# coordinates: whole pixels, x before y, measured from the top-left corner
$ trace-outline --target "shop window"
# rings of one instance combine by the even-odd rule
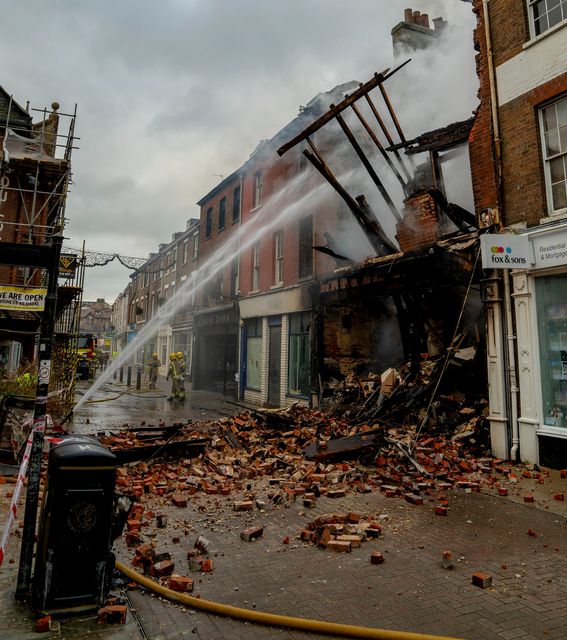
[[[536,295],[542,396],[543,402],[543,425],[554,427],[567,427],[567,274],[536,278]]]
[[[257,390],[261,390],[261,372],[262,350],[262,318],[254,318],[245,322],[246,344],[246,387],[250,389]]]
[[[288,367],[288,394],[307,397],[309,393],[310,383],[310,332],[311,316],[310,312],[303,312],[289,315],[289,344]]]
[[[567,96],[545,107],[541,111],[542,142],[545,166],[546,183],[548,198],[548,208],[551,214],[557,213],[561,210],[567,209]]]
[[[528,0],[528,4],[530,13],[530,24],[532,36],[536,37],[560,23],[567,18],[567,0]]]

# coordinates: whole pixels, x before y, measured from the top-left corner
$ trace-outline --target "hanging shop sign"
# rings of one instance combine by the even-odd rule
[[[481,242],[482,267],[486,269],[512,269],[531,268],[533,262],[532,253],[528,237],[527,235],[497,234],[484,234],[480,236]]]
[[[40,288],[32,289],[24,287],[10,286],[0,286],[0,309],[3,309],[15,311],[19,310],[32,311],[43,311],[45,304],[45,299],[47,292],[47,288]]]
[[[61,254],[60,258],[59,269],[59,273],[61,276],[74,275],[78,265],[78,259],[77,255],[71,254]]]
[[[559,266],[567,264],[567,229],[551,234],[537,235],[532,238],[535,266],[541,268]]]

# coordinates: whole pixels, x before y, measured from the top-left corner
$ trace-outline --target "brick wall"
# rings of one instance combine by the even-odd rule
[[[402,214],[403,220],[396,225],[397,233],[397,238],[402,252],[409,252],[431,246],[436,242],[439,236],[437,211],[433,199],[427,194],[420,194],[404,200],[404,208]]]
[[[323,352],[325,357],[337,360],[342,373],[347,375],[357,366],[379,373],[390,366],[396,366],[403,362],[403,352],[397,319],[389,299],[368,301],[368,309],[363,302],[355,308],[351,306],[337,307],[333,305],[324,307],[323,330]]]
[[[490,15],[490,25],[493,45],[494,63],[496,67],[522,52],[523,48],[523,43],[529,40],[529,29],[527,15],[527,9],[525,0],[491,0],[488,4]],[[475,10],[481,8],[483,0],[475,0]]]
[[[207,199],[201,201],[199,239],[199,247],[198,266],[202,265],[225,244],[232,235],[238,233],[240,222],[233,222],[232,211],[234,191],[240,184],[240,178],[236,177],[233,181],[229,182],[224,188]],[[231,265],[229,262],[221,271],[222,285],[225,298],[229,298],[231,289]],[[209,297],[207,291],[211,292],[217,277],[213,277],[209,284],[204,287],[197,295],[199,305],[208,305]],[[224,228],[219,230],[219,214],[220,202],[222,198],[226,198],[226,204]],[[212,208],[212,224],[210,237],[206,237],[206,220],[208,208]],[[238,251],[232,251],[235,258]],[[223,254],[220,260],[229,254]]]
[[[28,177],[29,171],[20,171],[17,164],[13,164],[10,171],[5,173],[2,177],[3,188],[0,198],[0,241],[22,243],[30,241],[34,244],[43,244],[45,240],[45,226],[52,210],[56,203],[55,199],[48,200],[48,196],[38,193],[36,197],[34,210],[33,193],[20,191],[19,189],[32,189]],[[18,276],[20,268],[0,265],[0,284],[25,284]],[[51,191],[55,186],[40,173],[38,187],[38,191]],[[37,286],[41,281],[42,277],[40,269],[28,280],[28,285]],[[35,213],[31,235],[29,223],[33,212]],[[3,139],[0,135],[0,145]]]
[[[473,38],[476,51],[476,68],[479,79],[479,85],[478,96],[481,103],[477,109],[475,121],[469,137],[469,152],[475,208],[478,215],[483,209],[499,209],[498,176],[495,162],[496,154],[493,138],[493,125],[491,111],[491,98],[484,19],[481,0],[475,0],[474,11],[477,16],[477,24]],[[491,2],[491,8],[495,3]]]

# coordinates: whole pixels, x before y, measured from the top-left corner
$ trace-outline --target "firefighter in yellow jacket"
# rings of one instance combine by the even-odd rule
[[[161,364],[157,353],[152,353],[151,359],[148,365],[149,371],[149,379],[148,388],[151,390],[156,388],[158,378],[159,368]]]
[[[182,383],[182,374],[179,361],[178,363],[177,353],[170,353],[170,362],[166,378],[167,380],[172,379],[172,388],[170,396],[166,399],[171,400],[177,399],[184,400],[185,395]]]

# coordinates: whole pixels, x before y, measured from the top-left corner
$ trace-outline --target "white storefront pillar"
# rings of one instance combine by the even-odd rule
[[[533,342],[537,333],[537,327],[533,319],[531,281],[527,271],[516,271],[511,273],[513,278],[513,295],[515,308],[518,361],[518,379],[520,391],[520,413],[518,422],[519,426],[520,446],[520,459],[525,462],[539,463],[537,435],[537,428],[539,424],[538,413],[539,373],[537,364],[534,362],[535,350]]]
[[[495,457],[505,459],[509,458],[510,443],[506,404],[505,365],[504,341],[503,336],[502,299],[500,294],[498,277],[494,276],[484,283],[483,292],[486,314],[486,323],[487,335],[486,339],[489,404],[489,414],[488,418],[490,426],[491,446],[492,453]]]

